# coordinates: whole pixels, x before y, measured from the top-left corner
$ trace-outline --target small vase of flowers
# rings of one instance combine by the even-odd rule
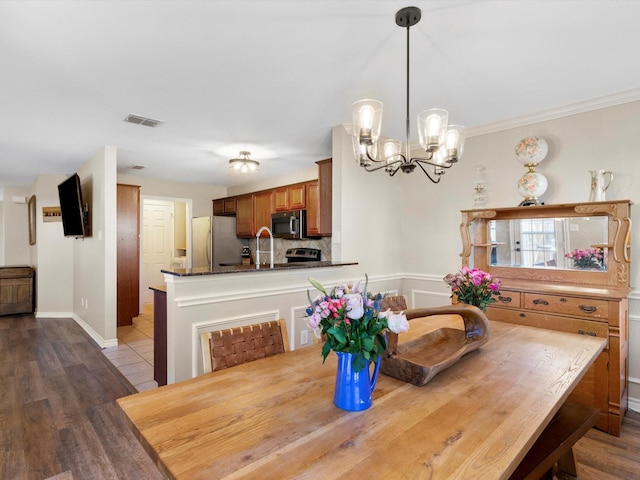
[[[597,248],[576,249],[564,255],[565,257],[573,260],[573,267],[579,269],[597,269],[602,270],[604,267],[604,252],[602,248],[596,247]]]
[[[491,274],[485,272],[479,269],[470,269],[464,265],[461,270],[454,274],[449,274],[444,277],[444,281],[451,287],[452,295],[456,295],[458,302],[476,306],[486,313],[486,307],[490,304],[496,302],[495,296],[499,295],[500,291],[501,281],[493,278]]]
[[[389,311],[380,311],[380,300],[384,297],[379,293],[374,295],[367,292],[368,279],[365,275],[366,281],[363,289],[358,282],[336,286],[328,292],[317,280],[310,278],[310,283],[321,293],[313,300],[308,291],[309,305],[306,310],[306,321],[318,337],[323,336],[326,340],[322,349],[323,364],[332,349],[339,358],[334,399],[335,405],[342,409],[354,411],[363,410],[371,406],[371,394],[375,386],[381,358],[386,349],[386,339],[385,335],[387,328],[396,333],[408,332],[408,322],[404,313],[394,314]],[[375,366],[372,376],[369,367],[372,362]]]

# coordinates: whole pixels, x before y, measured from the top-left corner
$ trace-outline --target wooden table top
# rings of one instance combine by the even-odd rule
[[[480,349],[469,353],[422,388],[380,374],[371,409],[361,412],[345,412],[332,405],[337,360],[332,353],[322,365],[319,344],[119,399],[118,403],[143,445],[166,477],[181,479],[284,479],[288,478],[329,479],[347,478],[462,479],[507,479],[604,346],[603,339],[491,321],[490,341]],[[410,334],[400,335],[408,340],[427,331],[413,320]]]

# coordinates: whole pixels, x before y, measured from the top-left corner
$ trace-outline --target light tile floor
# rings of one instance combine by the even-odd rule
[[[103,353],[107,358],[129,381],[139,392],[157,388],[157,383],[153,378],[153,304],[145,304],[142,312],[139,316],[134,318],[131,326],[117,327],[118,346],[103,349]]]

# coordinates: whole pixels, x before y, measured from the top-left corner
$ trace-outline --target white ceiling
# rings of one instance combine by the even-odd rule
[[[411,116],[428,107],[448,108],[451,122],[475,127],[640,88],[640,64],[637,50],[640,45],[640,0],[610,0],[386,1],[301,0],[167,1],[20,1],[0,0],[0,196],[5,186],[30,186],[38,174],[74,172],[106,144],[118,147],[118,172],[171,180],[230,186],[313,166],[314,161],[331,156],[331,127],[351,120],[350,104],[362,98],[376,98],[384,102],[383,134],[400,138],[404,135],[406,31],[395,24],[395,11],[412,4],[422,9],[422,21],[411,29]],[[250,150],[262,166],[258,176],[233,176],[226,163],[241,150]],[[164,121],[160,127],[150,128],[122,122],[129,112]],[[147,166],[143,171],[129,170],[134,163]]]

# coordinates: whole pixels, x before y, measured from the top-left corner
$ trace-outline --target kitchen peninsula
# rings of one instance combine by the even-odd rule
[[[359,271],[356,262],[323,261],[286,264],[275,264],[273,269],[267,266],[239,265],[224,267],[164,270],[165,288],[156,291],[156,299],[166,297],[166,383],[173,383],[203,374],[200,343],[200,332],[230,328],[284,318],[286,322],[291,350],[311,345],[314,337],[304,319],[308,299],[307,292],[316,295],[308,280],[311,276],[324,285],[331,285],[360,279],[364,281],[364,273]],[[375,285],[377,291],[394,290],[394,286],[381,281]],[[155,357],[160,362],[164,352],[156,352]],[[303,330],[310,330],[304,336],[308,340],[302,344]],[[164,384],[163,379],[157,379],[159,384]]]

